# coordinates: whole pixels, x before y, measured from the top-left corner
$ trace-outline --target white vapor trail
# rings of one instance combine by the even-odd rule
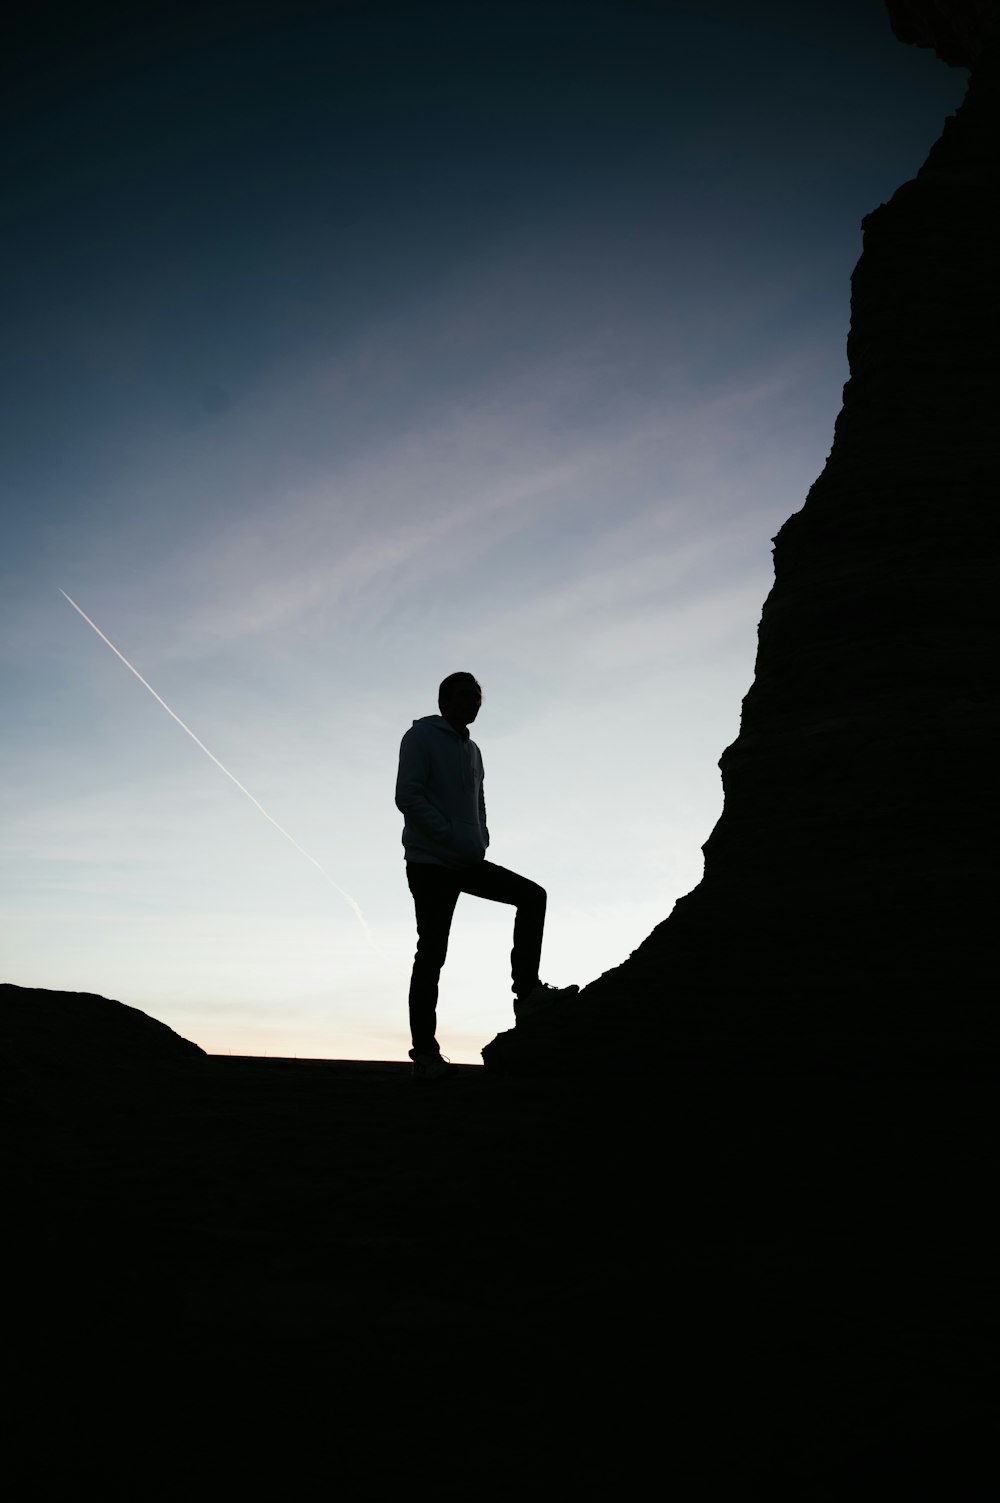
[[[355,914],[362,928],[368,943],[374,948],[374,942],[360,906],[329,874],[316,859],[307,852],[263,807],[259,802],[219,760],[159,695],[138,671],[71,597],[58,586],[59,592],[180,727],[283,837],[307,860],[312,864],[339,894]]]

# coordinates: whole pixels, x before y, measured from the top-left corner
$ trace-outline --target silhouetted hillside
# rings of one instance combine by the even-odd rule
[[[37,1077],[39,1088],[13,1107],[6,1141],[10,1492],[20,1499],[384,1498],[415,1491],[459,1499],[645,1496],[841,1499],[873,1486],[887,1497],[985,1497],[974,1487],[994,1470],[995,1238],[988,1183],[997,1148],[992,1079],[733,1074],[701,1062],[661,1060],[658,1076],[623,1080],[612,1066],[583,1078],[511,1078],[464,1066],[455,1082],[419,1087],[403,1065],[205,1058],[101,1069],[107,1050],[82,1047],[77,1069]],[[109,1003],[93,997],[72,1002],[100,1033]],[[15,1052],[24,1011],[6,996],[5,1039]]]
[[[47,1068],[91,1068],[102,1065],[176,1062],[204,1057],[204,1051],[138,1009],[104,997],[87,993],[64,992],[2,984],[0,988],[0,1017],[9,1051],[22,1061],[43,1062]]]

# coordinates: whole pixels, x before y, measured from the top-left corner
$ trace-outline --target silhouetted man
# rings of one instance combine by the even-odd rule
[[[470,738],[468,727],[477,717],[482,701],[481,687],[470,672],[449,675],[440,685],[438,701],[441,714],[416,720],[401,742],[395,802],[405,819],[403,836],[408,883],[415,903],[418,938],[409,993],[409,1008],[414,1076],[419,1079],[442,1078],[458,1070],[442,1058],[435,1035],[439,975],[446,956],[451,923],[459,894],[466,893],[516,907],[511,960],[515,1018],[522,1018],[554,1000],[577,993],[578,986],[557,989],[539,982],[539,969],[547,895],[541,886],[484,859],[489,840],[483,791],[483,766],[479,749]]]

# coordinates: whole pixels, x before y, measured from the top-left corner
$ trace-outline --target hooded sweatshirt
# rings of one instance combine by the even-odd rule
[[[417,719],[402,738],[395,798],[396,806],[405,815],[402,839],[406,861],[466,869],[483,861],[489,843],[483,789],[483,765],[478,747],[466,733],[463,737],[444,717],[437,715]]]

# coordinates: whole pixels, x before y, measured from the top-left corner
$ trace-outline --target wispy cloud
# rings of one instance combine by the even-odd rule
[[[354,913],[369,943],[373,943],[367,923],[357,901],[335,881],[316,858],[308,853],[209,749],[164,700],[97,625],[67,593],[59,589],[64,598],[147,691],[194,743],[262,815],[322,876],[340,895]]]

